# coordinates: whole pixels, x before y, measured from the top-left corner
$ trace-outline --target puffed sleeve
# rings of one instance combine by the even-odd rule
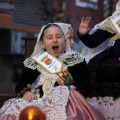
[[[78,38],[88,47],[91,48],[95,48],[96,47],[109,38],[115,35],[111,33],[110,32],[98,29],[99,30],[96,30],[93,34],[89,35],[91,34],[79,35],[81,34],[77,31]]]
[[[30,89],[30,88],[29,84],[30,86],[37,78],[40,73],[36,70],[33,70],[23,66],[22,73],[20,79],[15,88],[15,91],[17,95],[20,94],[21,94],[20,97],[22,94],[22,92],[23,94],[25,90]]]

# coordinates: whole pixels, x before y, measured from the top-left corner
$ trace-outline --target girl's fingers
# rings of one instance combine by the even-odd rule
[[[32,94],[30,95],[31,99],[32,100],[36,100],[37,96],[36,98],[36,95]]]
[[[31,100],[30,96],[26,96],[23,98],[29,102],[31,101]]]
[[[36,95],[34,94],[33,93],[34,97],[34,100],[37,100],[38,99]]]
[[[37,99],[37,98],[33,93],[29,92],[25,93],[25,95],[23,97],[24,99],[30,102],[33,100]]]
[[[27,97],[24,97],[25,100],[29,102],[30,101],[29,97],[25,96]]]
[[[89,17],[87,22],[90,23],[91,19],[91,17]]]
[[[91,17],[87,17],[84,22],[85,23],[87,24],[90,23]]]
[[[84,23],[87,23],[88,17],[84,20]]]

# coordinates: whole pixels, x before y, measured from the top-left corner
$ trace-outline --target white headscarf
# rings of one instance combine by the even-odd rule
[[[71,26],[71,24],[64,23],[57,22],[53,24],[56,24],[61,27],[61,28],[63,31],[65,35],[65,37],[67,33],[69,29],[69,28],[73,28]]]
[[[47,27],[47,25],[44,25],[44,27],[43,25],[38,36],[37,41],[35,45],[34,50],[31,56],[31,57],[37,55],[38,53],[42,53],[45,52],[40,45],[40,39],[42,34],[45,27]],[[65,32],[66,34],[66,30],[67,31],[65,26],[63,25],[65,24],[59,23],[49,23],[48,26],[50,24],[54,24],[52,25],[56,24],[57,25],[63,30],[64,36],[66,36]],[[71,49],[66,39],[65,50],[66,52],[70,52],[71,50]],[[65,37],[65,38],[66,38],[67,37]]]

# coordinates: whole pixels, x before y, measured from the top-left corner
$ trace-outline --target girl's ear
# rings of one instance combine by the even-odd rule
[[[42,48],[42,49],[46,49],[45,48],[43,41],[40,40],[40,44]]]

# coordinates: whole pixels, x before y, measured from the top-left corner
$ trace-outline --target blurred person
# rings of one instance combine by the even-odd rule
[[[116,17],[120,15],[120,2],[119,0],[116,6],[116,11],[110,17],[98,24],[93,28],[96,31],[92,34],[90,34],[88,33],[90,29],[89,26],[91,19],[91,17],[83,18],[80,24],[78,32],[77,31],[78,36],[83,43],[87,46],[91,48],[95,48],[96,47],[108,39],[109,39],[109,41],[108,46],[103,49],[105,50],[103,50],[92,58],[91,59],[88,64],[92,77],[92,79],[95,85],[92,92],[91,93],[91,97],[87,98],[87,101],[91,103],[95,106],[102,112],[106,119],[107,120],[119,120],[120,118],[120,58],[120,38],[119,31],[116,30],[111,24],[110,18]]]

